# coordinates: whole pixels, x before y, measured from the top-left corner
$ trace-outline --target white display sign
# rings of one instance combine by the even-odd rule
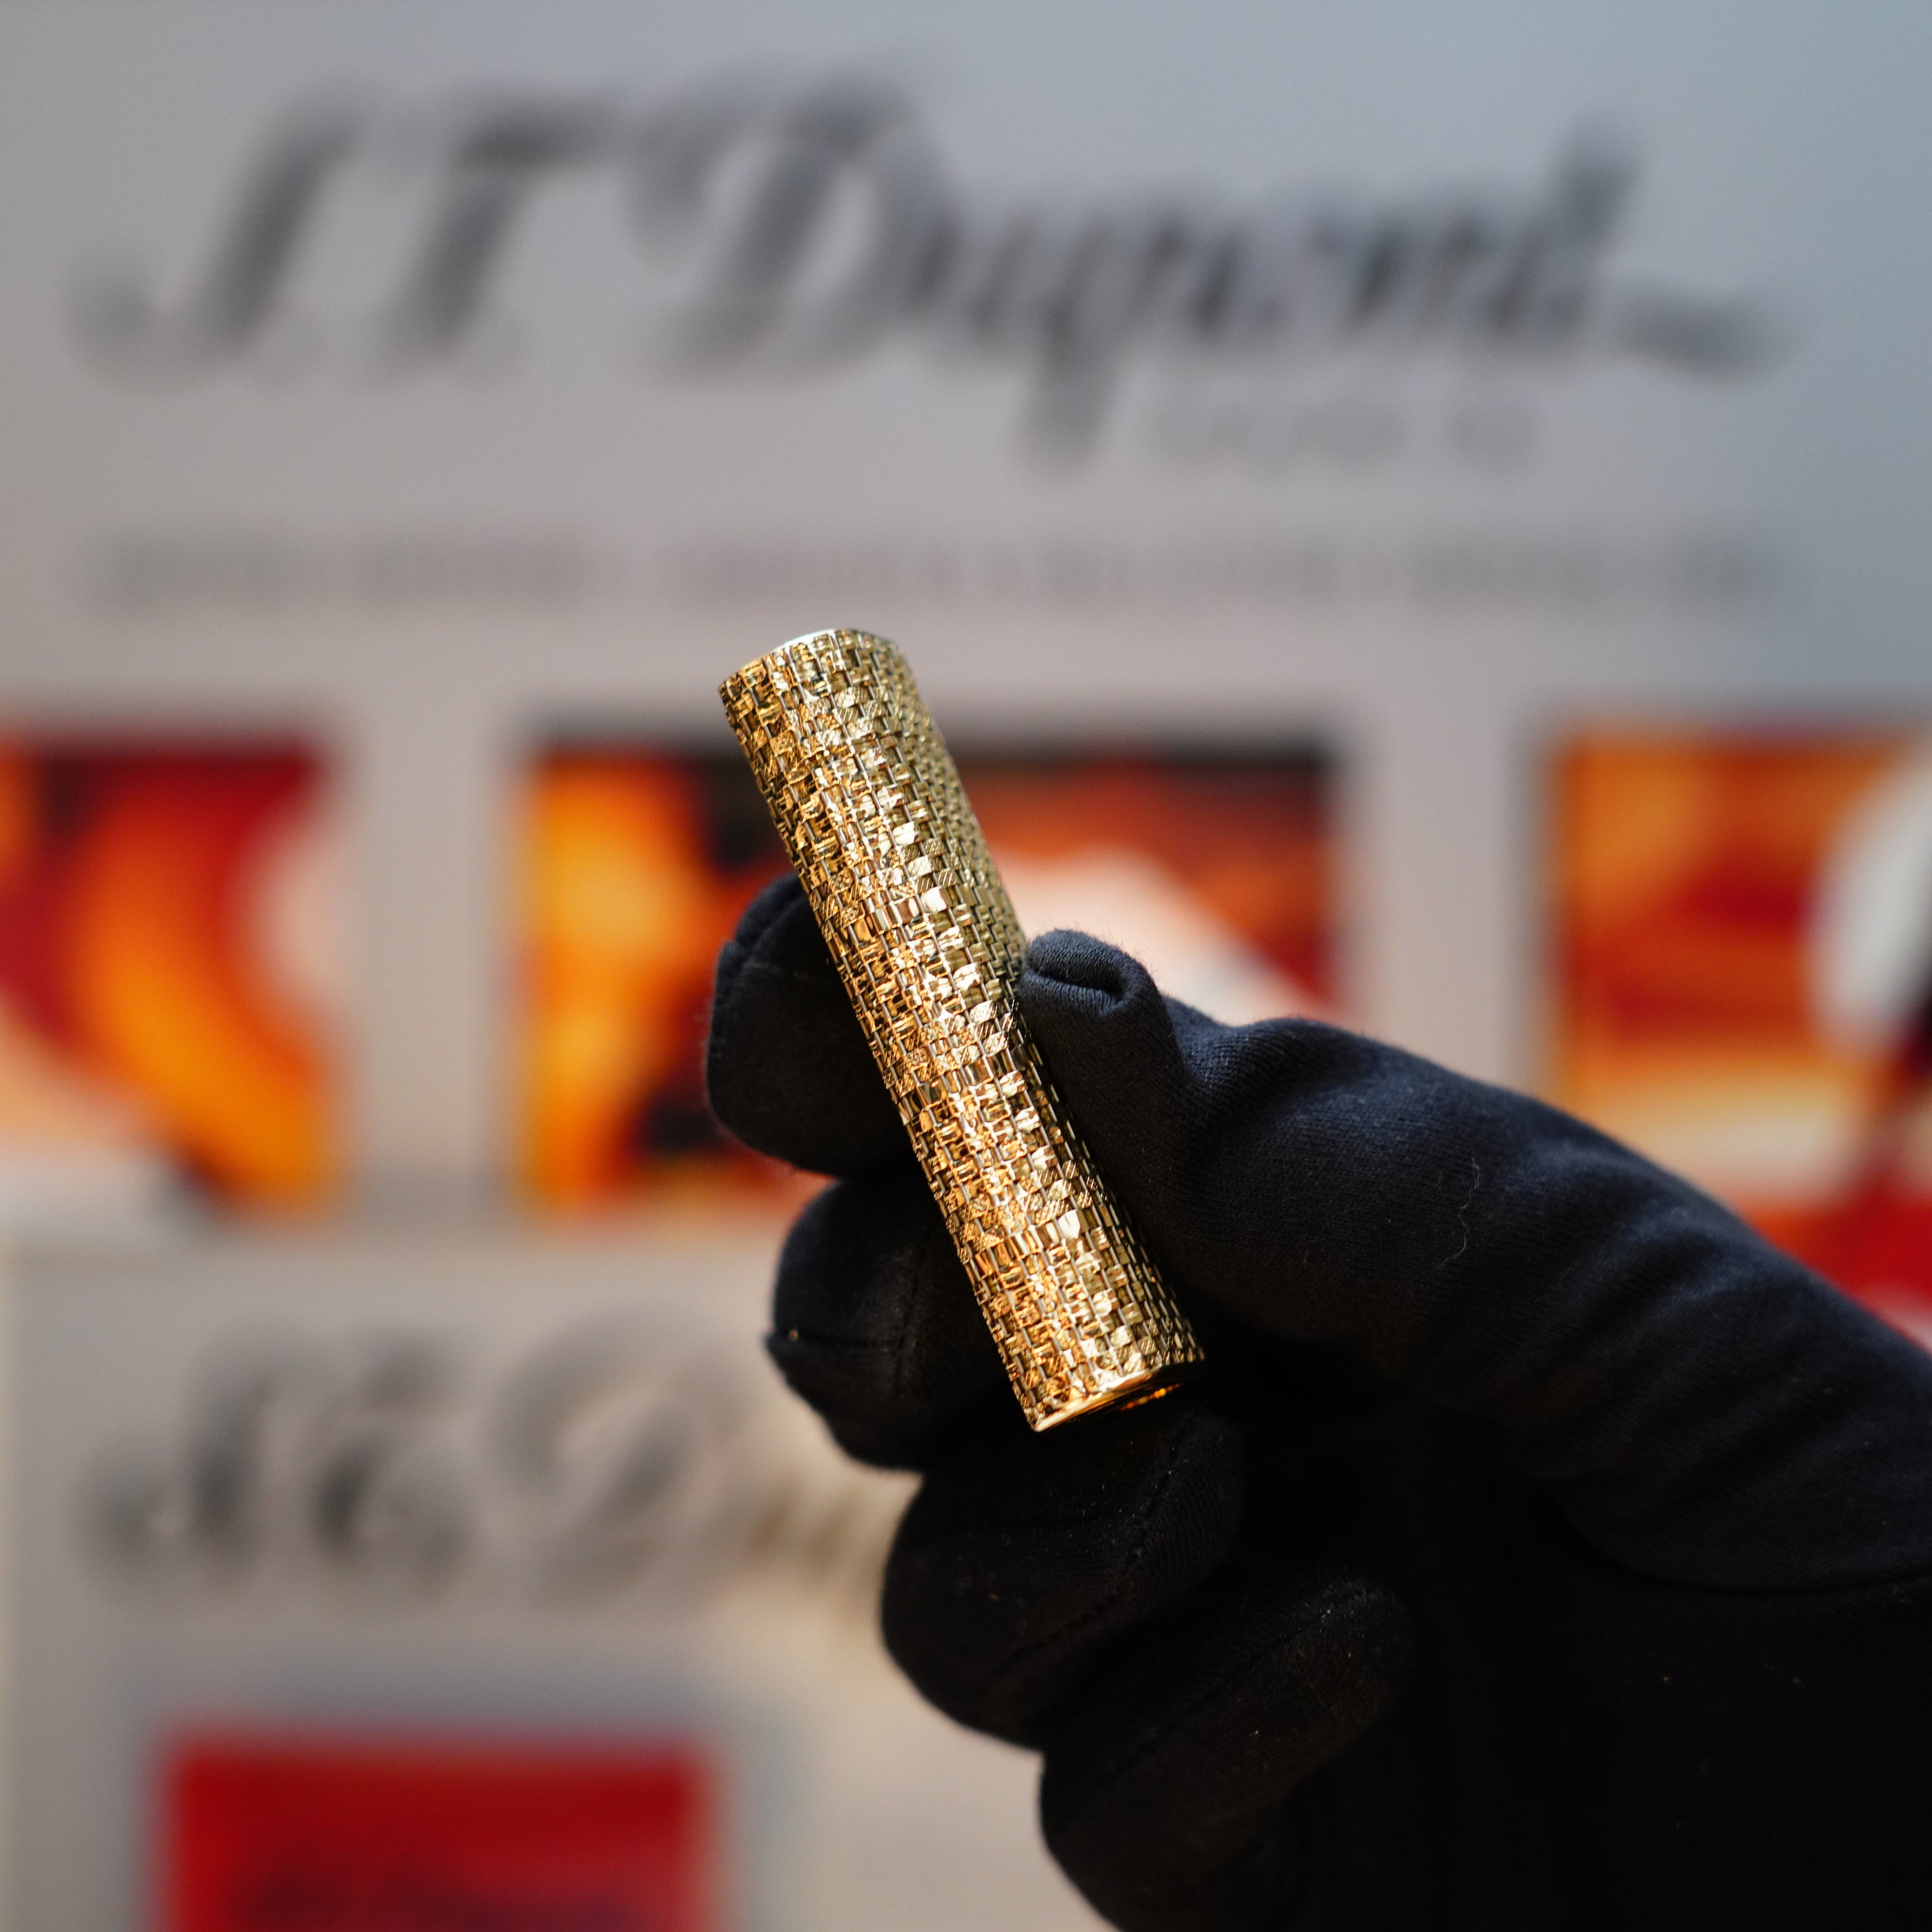
[[[474,1186],[502,1157],[502,792],[530,734],[586,715],[712,730],[717,676],[788,634],[833,620],[896,634],[948,720],[1051,734],[1334,729],[1352,751],[1356,1008],[1384,1031],[1486,1071],[1526,1070],[1532,790],[1538,736],[1580,710],[1888,706],[1927,691],[1928,428],[1918,366],[1932,303],[1922,126],[1908,83],[1932,51],[1919,19],[1516,4],[1134,15],[1069,0],[903,14],[856,0],[796,10],[514,4],[169,4],[0,11],[0,697],[32,716],[261,717],[320,730],[341,752],[356,836],[357,1160],[373,1186]]]

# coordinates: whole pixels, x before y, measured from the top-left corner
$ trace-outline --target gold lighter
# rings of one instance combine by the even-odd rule
[[[900,652],[882,638],[842,629],[796,638],[728,677],[720,694],[941,1212],[1030,1426],[1041,1431],[1095,1408],[1159,1393],[1203,1358],[1201,1347],[1073,1129],[1030,1034],[1016,996],[1025,942],[952,759]]]

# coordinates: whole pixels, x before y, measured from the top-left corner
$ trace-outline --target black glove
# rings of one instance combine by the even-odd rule
[[[1041,1820],[1053,1853],[1099,1911],[1129,1932],[1296,1927],[1895,1926],[1932,1919],[1932,1361],[1688,1186],[1562,1113],[1329,1026],[1292,1019],[1229,1029],[1162,997],[1134,961],[1076,934],[1035,940],[1020,998],[1074,1120],[1208,1346],[1205,1376],[1168,1399],[1030,1436],[800,891],[789,879],[761,894],[720,957],[707,1076],[718,1117],[751,1146],[840,1179],[803,1213],[780,1262],[772,1354],[853,1455],[925,1472],[888,1563],[882,1618],[890,1650],[926,1696],[962,1723],[1042,1751]]]

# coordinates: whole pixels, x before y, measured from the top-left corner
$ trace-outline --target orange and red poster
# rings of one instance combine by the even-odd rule
[[[720,1184],[783,1198],[800,1184],[723,1138],[703,1104],[702,1048],[715,955],[748,900],[786,862],[742,758],[633,744],[561,742],[536,758],[526,790],[520,904],[525,977],[523,1044],[524,1172],[532,1192],[545,1205],[573,1209],[644,1198],[716,1200]],[[1028,932],[1075,926],[1118,941],[1144,958],[1169,991],[1231,1022],[1288,1011],[1328,1011],[1337,999],[1332,765],[1318,749],[1294,746],[1259,752],[1167,751],[962,753],[961,769]]]
[[[1553,1097],[1729,1200],[1770,1235],[1908,1326],[1932,1334],[1932,740],[1901,730],[1603,733],[1576,737],[1556,760],[1552,848],[1556,921],[1551,1081]]]
[[[155,1211],[184,1192],[262,1206],[301,1207],[326,1196],[337,1166],[328,1036],[339,958],[336,849],[324,811],[320,764],[306,747],[281,742],[176,744],[0,738],[0,1218],[83,1226]]]

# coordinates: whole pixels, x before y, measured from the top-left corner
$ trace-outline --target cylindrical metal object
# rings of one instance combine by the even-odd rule
[[[1200,1346],[1072,1127],[1029,1033],[1016,995],[1025,942],[950,755],[897,649],[865,633],[836,630],[796,639],[734,674],[720,688],[724,702],[940,1210],[1030,1425],[1040,1430],[1112,1402],[1155,1393],[1202,1358]]]

